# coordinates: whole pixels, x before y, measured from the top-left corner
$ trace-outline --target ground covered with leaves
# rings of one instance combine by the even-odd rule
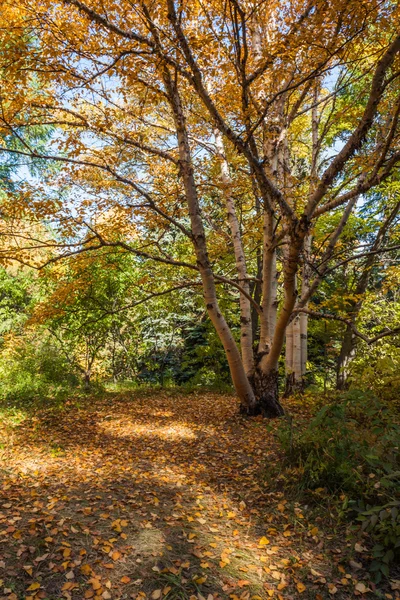
[[[284,492],[266,476],[266,465],[279,459],[279,450],[265,420],[240,418],[236,401],[231,395],[192,394],[160,391],[105,394],[101,397],[72,402],[61,411],[43,410],[2,420],[0,516],[0,597],[6,599],[110,599],[194,600],[290,598],[363,598],[382,593],[382,598],[400,598],[396,580],[379,592],[364,567],[362,544],[354,542],[344,524],[339,525],[327,498],[322,495],[319,509],[285,498]]]

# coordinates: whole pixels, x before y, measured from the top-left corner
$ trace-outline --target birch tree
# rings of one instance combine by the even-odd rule
[[[292,370],[304,376],[308,305],[328,271],[346,223],[358,199],[392,175],[400,160],[398,117],[400,104],[398,89],[400,60],[399,12],[395,4],[364,1],[354,4],[293,1],[286,4],[233,0],[196,2],[107,2],[17,0],[8,22],[15,36],[35,41],[20,48],[24,61],[13,62],[7,50],[2,57],[1,129],[24,146],[13,152],[63,165],[62,172],[51,185],[70,187],[68,202],[62,204],[56,196],[46,203],[31,201],[47,189],[30,191],[29,210],[58,219],[66,231],[62,244],[53,244],[49,260],[106,246],[117,246],[146,260],[175,267],[178,277],[187,272],[202,285],[205,306],[226,353],[233,382],[244,413],[277,416],[283,413],[278,397],[278,362],[284,347],[287,328],[293,331]],[[225,203],[225,232],[229,232],[233,272],[218,261],[218,233],[205,201],[205,189],[217,188]],[[228,286],[239,294],[241,326],[240,349],[220,306],[217,285]],[[25,131],[35,124],[50,124],[59,131],[45,153],[26,141]],[[319,249],[311,248],[315,223],[336,210],[342,214],[338,225]],[[231,186],[240,178],[253,205],[241,223]],[[26,95],[25,64],[39,81],[44,80],[43,92]],[[114,218],[99,227],[94,214],[111,206],[124,213],[124,220]],[[204,181],[204,162],[218,160],[219,169],[213,180]],[[352,87],[357,95],[355,103],[343,103],[343,91]],[[163,238],[171,231],[176,244],[164,251]],[[21,261],[29,259],[30,245],[19,247]]]

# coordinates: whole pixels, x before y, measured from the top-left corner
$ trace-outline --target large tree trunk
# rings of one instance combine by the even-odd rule
[[[276,359],[272,367],[262,368],[260,363],[258,368],[248,376],[233,336],[219,308],[213,274],[208,257],[205,233],[201,215],[191,159],[190,149],[186,126],[179,95],[167,71],[166,76],[166,83],[173,109],[178,139],[181,171],[188,205],[192,231],[192,240],[202,281],[205,301],[208,314],[224,347],[228,362],[233,383],[240,400],[241,412],[251,416],[260,414],[270,417],[275,417],[283,415],[283,410],[279,402],[277,378],[277,361],[280,354],[274,355]],[[232,219],[231,224],[235,225]]]
[[[279,401],[278,378],[278,371],[275,370],[265,373],[258,367],[250,378],[251,383],[257,403],[249,410],[244,411],[249,415],[262,415],[269,418],[279,417],[284,415],[284,411]]]
[[[287,397],[296,392],[303,391],[304,387],[305,363],[306,359],[303,355],[307,349],[302,339],[302,328],[306,325],[302,321],[302,315],[296,315],[286,328],[286,347],[285,368],[286,372],[285,395]]]
[[[232,182],[226,157],[221,133],[216,128],[215,133],[216,146],[221,167],[221,178],[223,186],[228,222],[230,228],[234,251],[236,266],[238,274],[239,283],[245,293],[240,293],[239,299],[240,305],[240,318],[241,336],[240,341],[242,358],[245,371],[247,376],[251,376],[254,370],[253,339],[251,305],[249,298],[250,294],[250,286],[246,263],[245,255],[242,242],[239,222],[237,216],[234,201],[231,194],[232,186]]]
[[[85,391],[89,391],[91,388],[91,373],[90,369],[88,369],[84,371],[84,387]]]
[[[296,392],[303,392],[306,384],[305,380],[308,350],[308,315],[304,313],[299,313],[292,320],[287,327],[286,334],[286,358],[285,365],[286,369],[285,398]],[[304,256],[301,286],[301,297],[304,297],[308,292],[310,285],[310,270],[308,262],[311,249],[311,235],[307,235],[305,239],[303,252]],[[304,307],[308,309],[308,301]]]
[[[305,380],[308,350],[308,314],[302,313],[295,317],[289,325],[286,340],[287,349],[286,356],[286,377],[285,396],[288,396],[297,391],[303,392],[305,385]],[[311,197],[317,183],[319,145],[319,135],[318,131],[319,125],[318,106],[319,84],[318,79],[314,85],[314,92],[313,96],[314,104],[312,108],[311,120],[312,128],[312,149],[310,179],[309,199]],[[311,250],[312,236],[309,232],[305,237],[303,249],[303,263],[301,289],[300,300],[305,297],[309,298],[311,274],[310,269],[309,262]],[[304,308],[308,309],[308,298],[304,304]]]
[[[260,338],[258,348],[259,354],[268,353],[271,347],[273,337],[275,332],[277,309],[277,280],[276,257],[276,250],[274,247],[274,232],[275,220],[273,215],[269,210],[264,210],[263,239],[263,258],[262,281],[262,314],[260,318]]]
[[[167,76],[166,81],[172,104],[178,138],[181,169],[189,211],[193,236],[193,243],[199,269],[203,284],[203,288],[207,311],[210,318],[224,347],[228,362],[233,383],[240,400],[241,412],[251,416],[260,414],[270,417],[282,416],[283,411],[278,398],[277,371],[276,367],[266,371],[258,367],[252,374],[247,374],[233,336],[219,308],[216,293],[215,284],[208,257],[205,233],[201,216],[190,153],[190,149],[183,112],[176,88]],[[231,218],[231,232],[235,231],[235,221]],[[240,260],[243,280],[247,281],[243,271],[243,264]],[[235,247],[240,251],[239,243]],[[239,237],[235,236],[236,243]],[[228,203],[230,210],[232,205]]]
[[[205,303],[208,314],[223,345],[228,362],[233,383],[239,398],[243,412],[253,414],[255,410],[256,399],[242,362],[241,356],[231,331],[219,307],[216,292],[216,287],[208,255],[206,238],[194,176],[188,134],[180,97],[176,85],[166,67],[164,71],[165,82],[174,117],[179,147],[180,166],[190,218],[192,234],[192,241],[202,282]]]
[[[277,386],[272,385],[277,379],[279,357],[282,351],[285,339],[286,330],[290,320],[296,301],[296,275],[300,253],[302,249],[308,226],[306,222],[300,222],[297,229],[288,241],[288,250],[285,252],[283,262],[283,276],[284,302],[277,321],[274,334],[269,352],[261,356],[260,360],[256,373],[257,377],[255,378],[254,389],[259,390],[258,402],[262,405],[263,402],[268,402],[271,408],[276,414],[276,416],[283,414],[283,409],[279,403]],[[267,392],[266,385],[270,386]]]

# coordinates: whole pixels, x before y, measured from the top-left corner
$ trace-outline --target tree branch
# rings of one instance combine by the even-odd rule
[[[371,338],[360,332],[356,327],[353,322],[347,319],[327,313],[322,313],[303,308],[297,308],[293,310],[293,313],[303,313],[308,315],[313,318],[318,318],[338,321],[343,323],[350,327],[355,335],[370,345],[383,338],[391,335],[395,335],[400,333],[400,326],[393,328],[395,329],[388,330],[386,329]]]

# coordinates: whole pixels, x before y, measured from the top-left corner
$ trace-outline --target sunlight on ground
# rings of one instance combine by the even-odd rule
[[[179,439],[192,440],[196,439],[196,434],[188,427],[179,423],[175,423],[172,425],[152,425],[136,423],[122,419],[114,419],[110,422],[104,421],[98,424],[98,428],[115,436],[126,438],[138,436],[142,437],[147,436],[151,437],[155,436],[164,440],[172,440]]]

